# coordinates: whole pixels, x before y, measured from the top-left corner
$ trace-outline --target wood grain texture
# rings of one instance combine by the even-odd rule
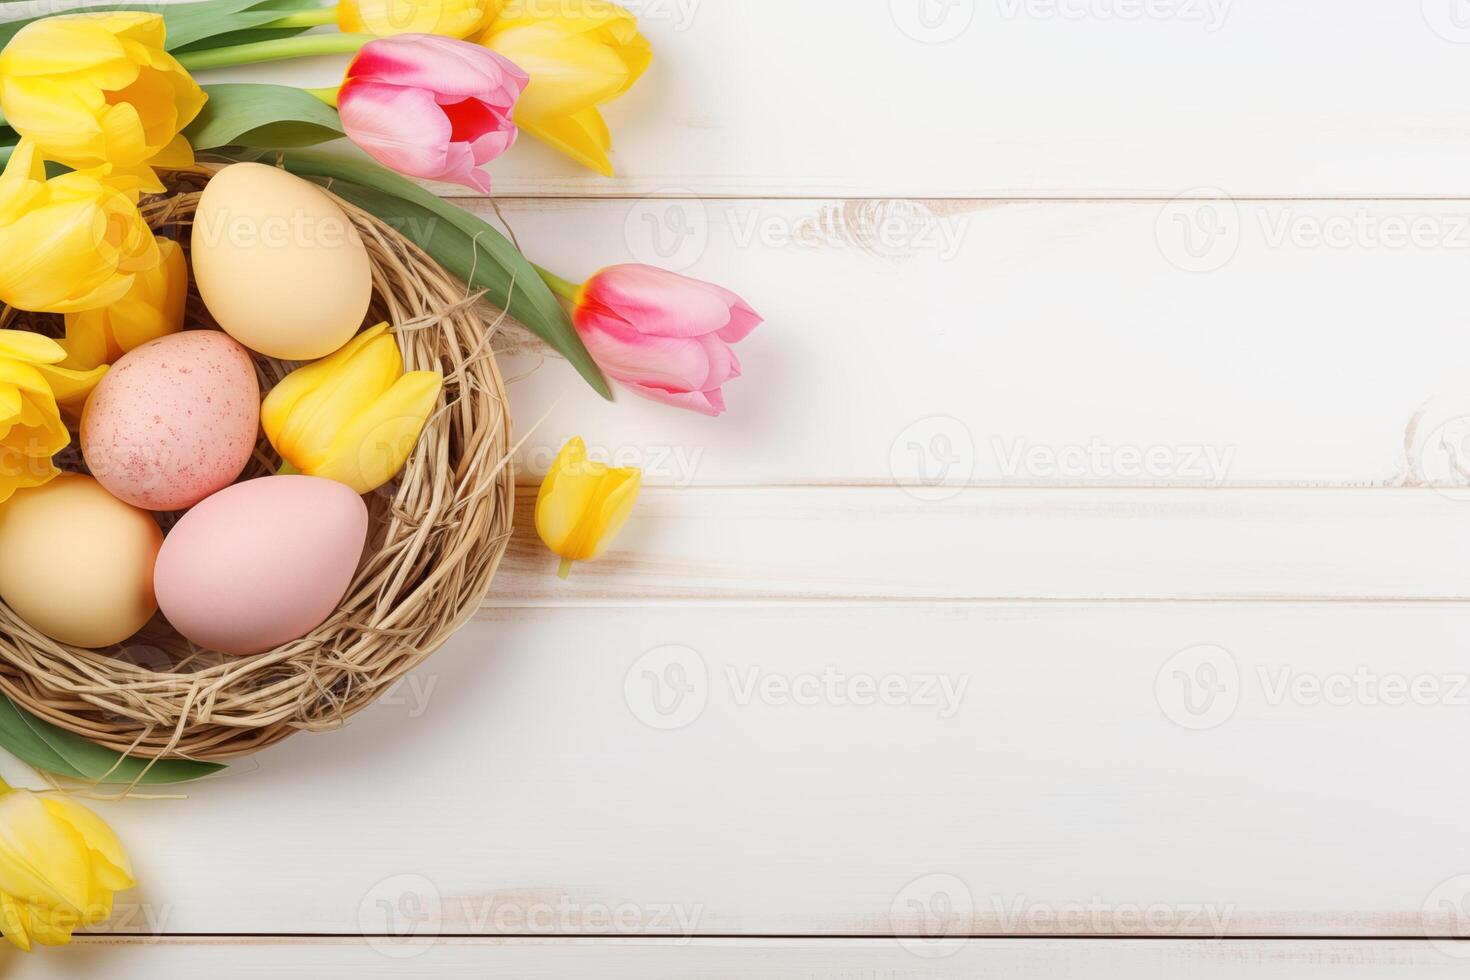
[[[729,414],[712,421],[621,393],[611,406],[595,396],[566,365],[510,336],[501,342],[520,438],[519,467],[529,478],[546,471],[563,440],[577,433],[605,457],[642,466],[652,484],[720,486],[821,483],[996,486],[1441,485],[1470,484],[1470,391],[1462,382],[1470,357],[1463,270],[1470,252],[1470,203],[1250,202],[1233,205],[1216,270],[1189,271],[1179,236],[1214,213],[1136,202],[967,204],[903,201],[514,202],[502,206],[523,247],[575,277],[616,262],[660,260],[655,241],[689,274],[718,281],[742,293],[768,320],[738,348],[745,375],[726,386]],[[1422,224],[1422,244],[1387,245]]]
[[[632,4],[656,50],[655,64],[632,92],[608,108],[619,177],[607,181],[525,138],[491,169],[498,193],[513,195],[916,196],[1021,197],[1172,196],[1194,188],[1215,187],[1238,196],[1464,196],[1470,187],[1463,161],[1470,156],[1470,112],[1459,92],[1469,30],[1453,21],[1454,0],[1388,3],[1371,0],[1158,0],[1144,5],[1093,0],[863,0],[841,4],[779,0],[644,0]],[[340,79],[340,59],[232,74],[323,86]]]
[[[190,799],[97,804],[131,848],[143,888],[121,899],[116,930],[176,933],[394,933],[399,916],[423,917],[443,934],[928,935],[951,926],[975,934],[1370,936],[1470,935],[1461,900],[1470,883],[1470,843],[1462,824],[1470,790],[1457,773],[1469,745],[1464,648],[1470,605],[1299,603],[1117,603],[977,606],[627,608],[500,610],[480,620],[340,733],[299,737],[185,790]]]
[[[524,490],[518,500],[515,537],[485,604],[489,607],[685,603],[883,602],[1053,600],[1341,599],[1470,600],[1470,569],[1453,541],[1470,540],[1470,504],[1433,490],[962,490],[938,500],[898,488],[814,488],[709,490],[645,489],[630,523],[601,561],[580,564],[567,582],[556,577],[557,560],[534,533],[535,493]]]
[[[804,980],[857,977],[903,977],[912,980],[952,980],[959,977],[1004,977],[1016,980],[1135,980],[1140,977],[1189,977],[1198,980],[1226,980],[1246,974],[1266,980],[1398,980],[1402,977],[1442,980],[1470,975],[1470,961],[1456,959],[1427,942],[1028,940],[943,942],[919,955],[892,942],[840,940],[699,940],[685,944],[635,940],[179,940],[151,941],[82,939],[71,949],[45,952],[24,963],[23,975],[34,980],[104,974],[113,980],[153,980],[161,976],[271,977],[308,975],[325,978],[480,978],[490,975],[539,980],[720,980],[738,976],[761,980]]]

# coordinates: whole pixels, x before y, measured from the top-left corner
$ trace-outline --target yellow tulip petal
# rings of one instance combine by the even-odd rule
[[[123,87],[136,75],[137,67],[129,63],[122,41],[103,21],[91,16],[53,17],[35,21],[21,29],[0,54],[0,71],[11,77],[39,76],[51,78],[80,73],[106,87]]]
[[[65,357],[65,351],[57,341],[31,331],[0,329],[0,356],[36,363],[55,364]]]
[[[382,36],[410,33],[427,33],[463,39],[477,32],[487,22],[486,0],[340,0],[337,9],[337,19],[340,30],[349,33],[369,33]]]
[[[95,864],[101,864],[98,877],[104,887],[115,892],[135,887],[130,860],[116,834],[96,813],[66,797],[48,797],[43,800],[43,804],[52,816],[69,824],[80,836],[90,851]]]
[[[68,825],[55,820],[36,796],[24,791],[12,790],[0,797],[0,890],[25,904],[68,905],[79,911],[86,903],[90,888],[91,864],[82,838]]]
[[[601,481],[599,472],[588,464],[585,444],[580,437],[575,437],[563,447],[544,480],[538,494],[535,521],[538,533],[551,550],[559,553],[578,526],[584,514],[596,496]]]
[[[553,23],[531,23],[495,32],[486,45],[510,59],[530,75],[531,80],[517,103],[516,117],[530,121],[568,114],[606,102],[623,92],[629,80],[628,67],[612,49],[588,35],[568,31]]]
[[[641,483],[641,473],[632,469],[610,469],[603,472],[596,488],[596,492],[586,506],[576,526],[566,540],[563,556],[582,561],[595,559],[601,556],[631,514]]]
[[[21,905],[21,912],[31,939],[38,944],[49,946],[65,946],[71,941],[73,929],[81,923],[83,917],[81,911],[74,911],[68,908],[49,908],[32,904]]]
[[[389,389],[402,374],[402,363],[396,340],[385,333],[364,345],[351,356],[337,363],[334,370],[320,377],[317,385],[298,400],[273,443],[291,462],[304,472],[312,472],[329,458],[336,436]]]
[[[180,135],[175,137],[161,150],[147,161],[152,166],[163,168],[186,168],[192,166],[195,161],[194,151],[184,136]]]
[[[417,443],[428,418],[436,408],[443,380],[437,372],[418,371],[402,375],[393,385],[336,433],[328,456],[311,472],[315,475],[343,482],[360,493],[368,493],[389,482],[402,470]]]
[[[26,364],[10,358],[0,357],[0,384],[15,386],[24,392],[45,396],[50,396],[50,387],[35,365]]]
[[[615,176],[614,168],[607,154],[611,144],[609,131],[599,111],[593,107],[567,117],[520,123],[521,128],[585,166],[607,177]]]
[[[25,927],[26,917],[23,915],[21,905],[8,894],[0,893],[0,930],[9,941],[23,951],[29,952],[32,946],[28,932]]]
[[[352,357],[363,347],[388,330],[388,323],[380,323],[361,332],[334,354],[293,371],[270,391],[262,404],[261,413],[262,428],[279,450],[278,438],[285,427],[288,418],[302,398],[318,387],[341,364]]]
[[[0,383],[0,422],[7,423],[17,419],[22,409],[23,403],[20,390],[13,385]]]
[[[92,926],[101,924],[107,921],[111,916],[113,908],[113,892],[121,889],[110,888],[103,883],[98,876],[94,875],[93,886],[93,891],[81,920],[82,925]]]
[[[37,368],[49,385],[58,404],[74,412],[79,412],[87,399],[109,369],[109,365],[102,365],[87,371],[69,369],[48,365],[42,365]]]
[[[94,105],[76,90],[55,79],[45,77],[27,78],[0,75],[0,101],[7,123],[44,146],[47,156],[90,163],[104,160],[105,143],[99,114],[106,111],[105,105]]]

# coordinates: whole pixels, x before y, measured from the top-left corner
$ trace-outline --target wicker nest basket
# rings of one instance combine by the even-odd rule
[[[0,603],[0,690],[40,718],[118,751],[142,757],[220,760],[251,753],[301,730],[336,729],[434,651],[474,614],[507,547],[514,512],[508,405],[490,343],[495,328],[473,296],[417,247],[373,215],[337,198],[369,250],[375,289],[370,316],[393,324],[407,370],[440,370],[445,379],[441,400],[401,477],[369,497],[370,541],[355,579],[337,612],[309,636],[264,654],[232,658],[194,647],[157,616],[141,633],[115,648],[92,650],[71,647],[42,636]],[[188,246],[188,225],[212,167],[166,173],[167,195],[143,201],[142,211],[153,229]],[[60,334],[60,318],[3,310],[0,323]],[[262,439],[243,478],[266,475],[281,465],[270,444]],[[217,328],[191,284],[186,328]],[[275,384],[293,365],[256,357],[262,392]],[[83,470],[79,452],[60,461],[63,469]]]

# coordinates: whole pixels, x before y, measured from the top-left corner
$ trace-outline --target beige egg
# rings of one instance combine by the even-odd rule
[[[151,515],[114,498],[92,477],[65,473],[42,486],[17,492],[0,510],[0,599],[33,628],[60,642],[84,648],[101,648],[123,641],[141,629],[158,610],[153,587],[154,565],[164,537]]]
[[[321,188],[279,168],[253,163],[237,163],[220,170],[205,187],[192,222],[191,256],[196,284],[206,306],[223,329],[247,348],[270,357],[291,360],[314,360],[333,353],[362,327],[373,293],[368,251],[344,212]]]

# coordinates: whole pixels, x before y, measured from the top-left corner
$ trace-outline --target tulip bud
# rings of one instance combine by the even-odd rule
[[[107,164],[128,169],[148,162],[158,167],[192,164],[192,152],[180,133],[199,114],[207,97],[184,68],[165,49],[166,23],[158,13],[114,11],[47,17],[22,27],[0,53],[0,107],[7,123],[23,137],[34,139],[46,157],[77,169]]]
[[[135,275],[157,267],[161,257],[153,234],[137,210],[135,189],[129,177],[114,177],[103,172],[109,168],[68,172],[48,180],[36,143],[22,139],[0,176],[0,252],[6,259],[0,266],[0,302],[31,312],[67,313],[107,306],[121,299],[132,287]]]
[[[622,383],[641,396],[715,417],[725,412],[722,384],[740,375],[740,366],[732,347],[763,321],[739,296],[719,286],[649,266],[630,264],[604,268],[574,293],[573,321],[590,354],[608,376]]]
[[[129,860],[115,832],[94,812],[64,797],[44,797],[0,783],[0,932],[17,947],[28,952],[34,943],[53,946],[69,944],[74,928],[102,924],[112,913],[113,893],[135,887]]]
[[[523,71],[502,56],[467,42],[425,34],[380,38],[365,45],[349,67],[336,99],[343,128],[352,140],[382,165],[409,176],[458,183],[488,194],[491,180],[481,167],[511,147],[518,133],[510,115],[528,80]]]
[[[611,144],[610,133],[597,107],[623,95],[638,79],[652,61],[651,46],[638,29],[636,16],[607,0],[508,0],[480,38],[480,43],[505,56],[530,75],[532,81],[516,108],[515,121],[520,127],[580,163],[609,177],[614,173],[607,154]]]
[[[641,488],[641,471],[636,468],[614,468],[588,460],[585,442],[577,436],[564,446],[540,487],[535,512],[536,529],[543,542],[562,559],[559,575],[564,579],[569,575],[573,562],[593,560],[601,556],[629,518]]]
[[[261,406],[261,427],[291,471],[336,480],[364,495],[387,483],[402,470],[437,403],[443,380],[437,372],[419,371],[405,374],[399,347],[384,322],[360,333],[336,353],[292,372],[271,390]]]

